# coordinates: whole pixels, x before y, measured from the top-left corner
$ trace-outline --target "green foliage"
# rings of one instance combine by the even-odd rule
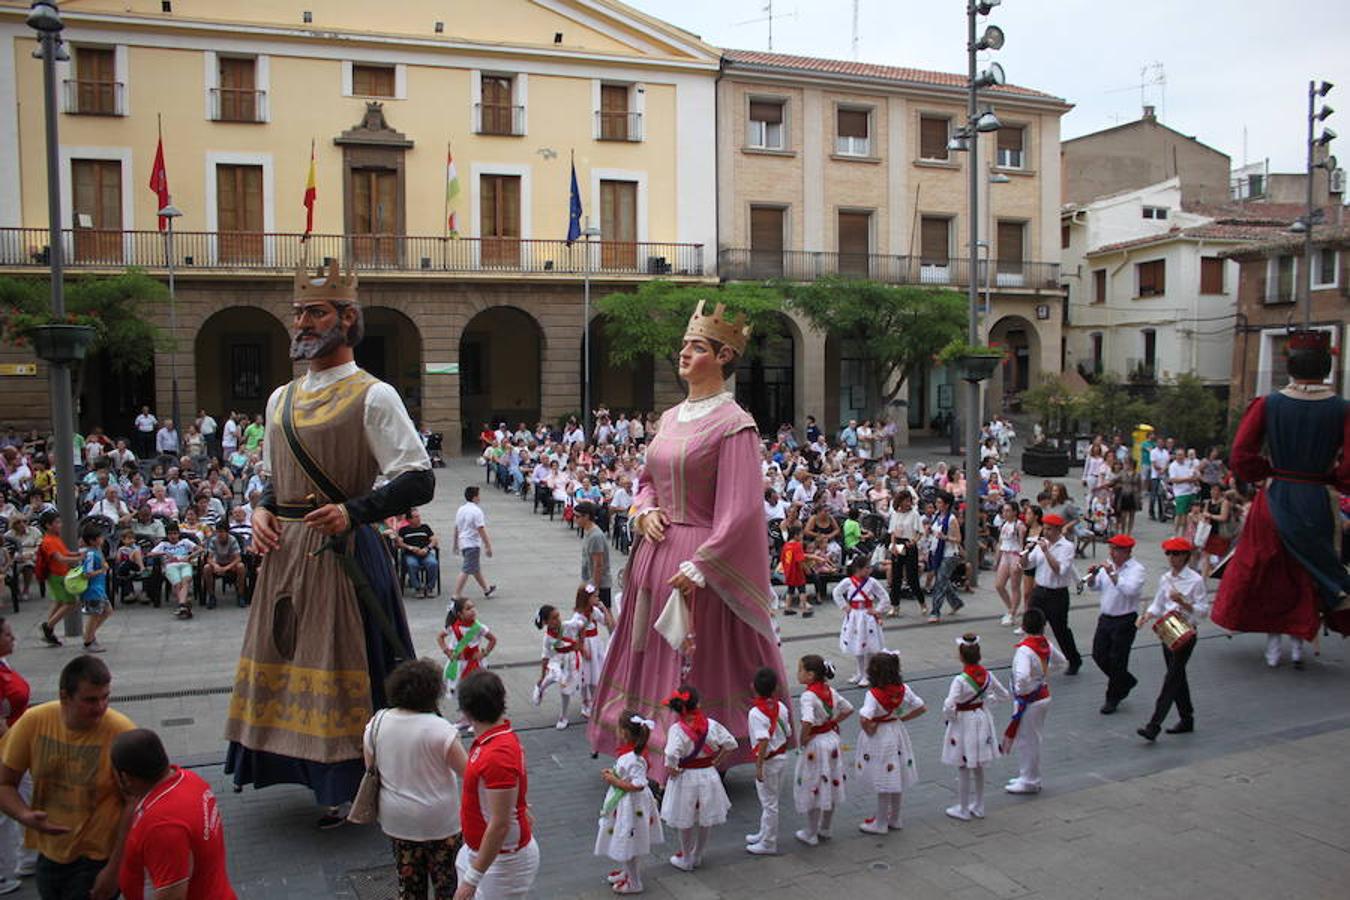
[[[1072,394],[1057,376],[1049,375],[1044,377],[1039,385],[1022,393],[1022,406],[1037,415],[1041,426],[1047,435],[1062,435],[1069,431],[1074,420],[1078,418],[1086,408],[1087,397]]]
[[[869,366],[869,395],[880,397],[883,406],[896,397],[909,372],[917,366],[930,364],[934,351],[962,338],[968,314],[965,298],[954,291],[914,286],[894,286],[843,278],[829,278],[807,285],[790,288],[789,306],[804,315],[816,329],[850,342],[861,351]]]
[[[1132,392],[1117,376],[1111,373],[1103,373],[1084,396],[1082,415],[1089,424],[1092,431],[1108,435],[1119,434],[1128,436],[1137,424],[1144,422],[1152,423],[1156,411],[1152,405]]]
[[[1223,437],[1223,403],[1194,374],[1181,374],[1170,383],[1160,386],[1155,404],[1157,419],[1154,423],[1162,434],[1174,437],[1186,447],[1195,449],[1201,454]]]
[[[957,338],[945,345],[935,356],[936,362],[945,365],[952,365],[957,363],[960,358],[969,356],[1006,358],[1008,352],[1004,348],[987,345],[978,345],[970,344],[963,339]]]
[[[674,367],[688,321],[700,300],[707,300],[708,312],[718,303],[724,303],[729,311],[746,314],[754,331],[764,333],[778,330],[780,324],[776,315],[784,309],[782,290],[758,284],[730,283],[718,287],[680,286],[663,280],[642,284],[635,292],[616,292],[599,299],[597,307],[606,320],[605,328],[610,348],[610,363],[618,368],[648,357],[664,358]]]
[[[151,303],[168,301],[165,285],[138,270],[132,269],[120,275],[71,278],[67,280],[65,295],[68,315],[60,319],[61,323],[92,325],[98,333],[90,353],[102,352],[113,372],[130,375],[144,372],[152,365],[155,350],[166,345],[164,334],[149,321]],[[57,322],[50,312],[50,281],[46,279],[0,277],[0,340],[23,343],[32,326]]]

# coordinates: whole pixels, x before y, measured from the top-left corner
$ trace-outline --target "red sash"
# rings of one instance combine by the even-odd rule
[[[869,609],[873,607],[873,602],[870,596],[864,593],[864,589],[866,584],[866,580],[859,582],[856,576],[849,576],[849,579],[852,584],[854,589],[849,598],[848,603],[851,609]],[[864,600],[857,600],[858,594],[863,594]]]
[[[687,756],[679,760],[678,767],[683,770],[707,768],[712,766],[716,753],[705,754],[709,725],[707,717],[699,710],[694,710],[680,719],[678,725],[693,742],[693,748]]]
[[[980,699],[991,685],[991,677],[983,666],[976,664],[969,664],[963,667],[963,675],[978,689],[975,697],[970,700],[956,705],[957,711],[971,711],[983,708],[983,701]]]
[[[475,644],[465,646],[459,658],[463,665],[460,675],[461,679],[470,673],[480,668],[480,648]],[[457,618],[452,623],[451,628],[455,638],[455,646],[459,643],[467,629]]]

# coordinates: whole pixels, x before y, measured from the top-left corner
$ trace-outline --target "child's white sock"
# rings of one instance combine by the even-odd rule
[[[641,862],[640,858],[635,856],[625,862],[623,867],[625,879],[631,887],[637,890],[642,890],[643,886],[641,878]]]
[[[821,826],[821,810],[817,809],[812,809],[807,812],[807,826],[806,831],[813,837],[818,836]]]
[[[875,815],[875,821],[879,824],[887,824],[890,815],[891,797],[895,795],[888,793],[879,793],[877,797],[877,811]]]
[[[834,810],[830,809],[821,811],[819,825],[816,833],[829,835],[831,828],[832,819]]]
[[[982,767],[977,767],[970,770],[972,778],[972,788],[971,809],[982,817],[984,813],[984,772]]]
[[[697,828],[686,828],[679,831],[680,837],[681,853],[684,859],[689,863],[693,863],[696,858],[696,834]]]
[[[890,794],[890,805],[887,822],[888,826],[894,828],[898,828],[902,827],[901,813],[902,793]]]
[[[560,719],[567,719],[571,696],[566,693],[561,693],[561,706]]]
[[[857,671],[857,677],[859,681],[866,679],[866,674],[867,654],[860,654],[855,656],[855,660]]]
[[[709,835],[711,830],[711,826],[698,826],[694,829],[695,833],[694,855],[693,861],[696,865],[701,864],[704,851],[705,851]]]
[[[965,767],[958,768],[958,805],[963,812],[968,812],[970,807],[970,798],[972,778],[970,769]]]

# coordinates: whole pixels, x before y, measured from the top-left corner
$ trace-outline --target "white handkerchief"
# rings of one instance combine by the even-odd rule
[[[676,589],[672,589],[664,609],[653,627],[677,652],[681,650],[685,640],[690,632],[690,611],[682,593]]]

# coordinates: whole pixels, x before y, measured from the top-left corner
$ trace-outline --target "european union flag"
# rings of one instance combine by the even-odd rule
[[[573,159],[571,169],[570,206],[569,223],[566,241],[569,246],[580,238],[582,231],[581,223],[583,211],[575,167],[575,163]]]

